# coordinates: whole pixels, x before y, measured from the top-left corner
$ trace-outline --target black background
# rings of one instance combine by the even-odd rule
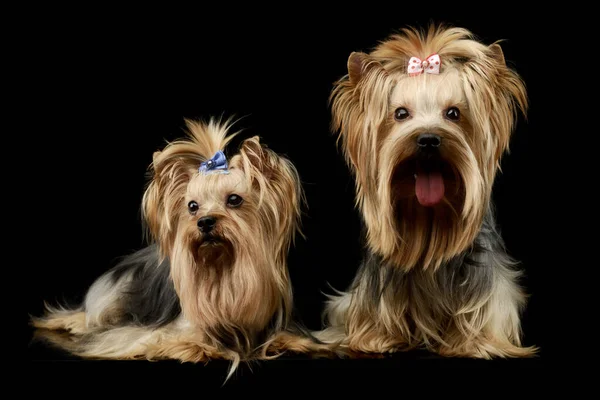
[[[256,134],[275,151],[286,155],[297,165],[309,203],[302,222],[306,240],[299,239],[288,258],[298,315],[309,328],[319,329],[325,292],[346,287],[353,277],[361,257],[359,216],[354,207],[354,184],[331,132],[328,99],[334,81],[346,73],[346,61],[351,51],[367,51],[398,29],[407,25],[423,26],[432,20],[468,28],[487,44],[500,39],[507,60],[521,75],[527,84],[531,106],[528,121],[520,119],[511,144],[511,153],[505,156],[493,190],[498,222],[510,254],[521,261],[526,274],[523,282],[531,296],[523,319],[524,343],[543,347],[538,360],[513,360],[485,363],[463,360],[443,360],[423,354],[397,356],[391,360],[327,361],[284,359],[254,366],[253,371],[243,368],[230,384],[304,376],[310,370],[310,378],[340,376],[342,384],[351,374],[383,378],[385,372],[467,366],[473,369],[535,365],[543,360],[546,339],[540,322],[545,303],[541,284],[544,273],[530,240],[538,234],[534,219],[536,215],[530,177],[543,115],[543,76],[535,67],[535,48],[542,22],[509,9],[471,16],[453,9],[411,11],[394,6],[372,6],[337,14],[312,10],[268,8],[236,11],[232,5],[220,10],[201,8],[167,13],[160,9],[116,10],[47,10],[49,17],[33,30],[30,46],[22,49],[35,55],[26,70],[29,119],[24,121],[30,133],[21,139],[35,144],[35,167],[41,170],[31,181],[35,195],[26,202],[37,210],[42,209],[41,237],[27,256],[27,314],[40,314],[43,301],[80,301],[88,286],[118,258],[143,246],[140,213],[140,202],[152,153],[183,134],[184,118],[243,117],[236,126],[245,129],[239,140]],[[227,365],[215,361],[207,367],[159,363],[83,362],[39,345],[27,343],[31,370],[40,376],[57,372],[97,371],[118,378],[137,371],[146,376],[162,375],[167,371],[220,386]]]

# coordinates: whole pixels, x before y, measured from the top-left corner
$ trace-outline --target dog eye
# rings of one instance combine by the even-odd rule
[[[242,204],[243,200],[243,198],[235,194],[233,194],[229,196],[227,200],[227,205],[230,207],[234,207],[232,208],[238,207]]]
[[[193,215],[198,211],[199,207],[197,203],[198,202],[192,201],[191,200],[188,204],[188,209],[190,213],[191,214]]]
[[[460,111],[455,107],[451,107],[446,111],[445,115],[447,119],[454,121],[458,121],[460,118]]]
[[[400,107],[395,110],[394,115],[395,120],[399,121],[408,118],[410,115],[409,111],[405,108],[404,107]]]

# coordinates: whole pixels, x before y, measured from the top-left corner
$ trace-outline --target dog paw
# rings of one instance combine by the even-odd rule
[[[496,343],[488,341],[479,341],[475,342],[469,342],[454,346],[448,347],[442,346],[437,352],[441,355],[447,357],[454,357],[477,358],[485,359],[502,358],[521,358],[532,357],[536,355],[538,349],[534,347],[522,347],[514,345],[510,343]]]

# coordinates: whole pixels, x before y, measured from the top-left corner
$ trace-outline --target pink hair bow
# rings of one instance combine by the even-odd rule
[[[407,71],[410,76],[415,76],[420,74],[424,72],[431,74],[439,74],[440,72],[441,60],[438,54],[432,54],[424,60],[422,60],[417,57],[411,57],[408,64]]]

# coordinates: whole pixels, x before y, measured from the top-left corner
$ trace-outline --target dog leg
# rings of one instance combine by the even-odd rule
[[[64,331],[74,334],[83,334],[86,330],[86,313],[79,309],[73,310],[54,308],[47,306],[47,312],[44,317],[31,319],[32,326],[38,329]]]
[[[337,353],[352,358],[381,358],[383,353],[392,353],[408,347],[402,331],[408,332],[405,319],[400,313],[388,321],[395,321],[387,328],[374,319],[373,313],[381,313],[382,308],[387,310],[391,307],[385,307],[384,303],[373,304],[373,312],[368,311],[356,305],[361,304],[369,304],[368,291],[361,286],[361,290],[355,290],[348,292],[338,292],[338,296],[330,296],[326,309],[326,315],[329,326],[325,329],[314,333],[315,337],[326,343],[337,343]]]
[[[206,343],[200,335],[192,332],[187,332],[174,335],[169,335],[146,346],[145,355],[148,359],[154,360],[165,359],[173,359],[182,362],[188,362],[192,363],[207,362],[213,359],[235,360],[237,357],[232,354],[221,352],[217,348]]]
[[[276,358],[287,352],[299,354],[308,354],[315,357],[333,357],[345,354],[337,342],[327,343],[320,342],[316,339],[290,332],[283,331],[277,333],[269,340],[262,347],[260,358],[265,359],[271,359]]]
[[[502,276],[498,276],[489,299],[479,308],[455,315],[452,320],[453,327],[444,338],[445,345],[440,346],[439,351],[440,355],[449,356],[468,357],[490,359],[496,357],[530,357],[535,355],[538,349],[534,347],[521,347],[521,339],[519,311],[525,302],[525,297],[516,283]]]

